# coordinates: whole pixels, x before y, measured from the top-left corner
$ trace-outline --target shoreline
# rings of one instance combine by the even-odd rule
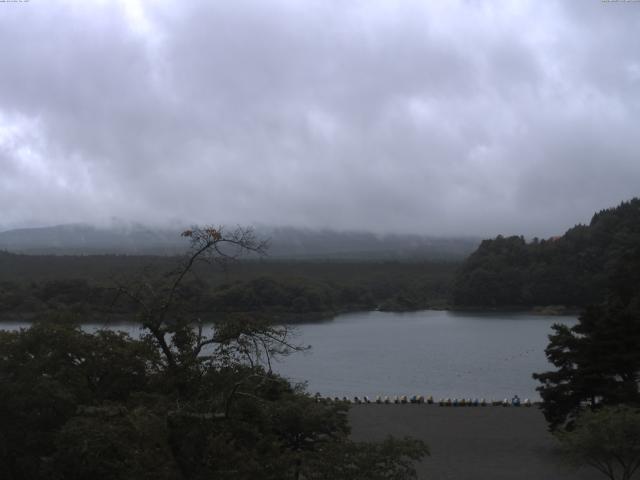
[[[544,306],[528,308],[504,307],[485,308],[487,307],[457,307],[449,305],[445,306],[434,306],[426,308],[398,310],[364,309],[347,309],[334,312],[310,312],[304,313],[282,312],[268,312],[279,318],[273,322],[288,325],[329,322],[341,315],[374,312],[403,314],[425,311],[440,311],[464,314],[465,313],[488,314],[492,313],[543,316],[568,316],[577,317],[582,310],[576,307],[557,306]],[[38,317],[56,314],[56,310],[49,312],[0,312],[0,323],[18,322],[33,323]],[[137,323],[127,318],[135,319],[136,313],[93,313],[86,314],[87,323],[104,321],[106,323]],[[225,315],[241,314],[252,315],[263,315],[265,313],[248,311],[249,312],[211,312],[212,319],[210,323],[215,323],[215,318],[219,318]],[[69,312],[81,316],[83,313]]]

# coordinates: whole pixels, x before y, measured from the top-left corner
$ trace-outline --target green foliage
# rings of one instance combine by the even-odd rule
[[[74,325],[48,322],[19,332],[0,332],[0,421],[4,446],[0,463],[12,478],[39,478],[39,473],[55,452],[55,439],[60,429],[75,416],[80,405],[99,405],[106,402],[126,402],[132,393],[147,387],[153,372],[157,372],[158,358],[156,350],[145,343],[132,341],[126,335],[105,331],[92,335],[82,332]]]
[[[543,384],[538,388],[543,400],[543,410],[552,429],[569,422],[569,426],[585,406],[617,405],[621,404],[640,405],[640,393],[637,388],[640,380],[640,284],[640,244],[629,250],[619,260],[611,279],[611,285],[606,301],[601,304],[588,307],[581,315],[577,324],[571,327],[556,324],[545,354],[557,370],[533,375]]]
[[[398,440],[390,437],[381,442],[366,442],[356,443],[350,442],[329,444],[319,455],[315,457],[304,472],[304,477],[313,480],[331,480],[335,479],[348,480],[394,480],[413,479],[417,478],[412,463],[429,454],[427,446],[422,441],[408,438]]]
[[[172,479],[179,478],[179,474],[173,462],[166,461],[172,454],[167,437],[168,431],[164,417],[142,407],[128,409],[121,406],[108,406],[88,408],[80,408],[77,414],[64,424],[56,435],[55,450],[51,464],[51,477],[68,480],[93,478],[110,479]]]
[[[192,248],[181,266],[165,275],[142,278],[128,286],[119,286],[118,291],[136,307],[145,333],[139,341],[112,331],[84,332],[69,318],[49,318],[29,329],[16,332],[0,332],[0,470],[8,480],[51,478],[55,480],[98,478],[107,480],[152,479],[193,479],[274,480],[312,478],[390,478],[395,479],[416,478],[412,463],[428,453],[421,441],[389,439],[381,444],[355,443],[350,440],[346,404],[322,404],[271,371],[271,358],[299,348],[288,341],[288,329],[247,315],[235,315],[217,323],[213,331],[206,331],[197,317],[192,316],[189,298],[182,293],[199,284],[186,282],[196,262],[213,252],[215,261],[227,259],[221,248],[259,249],[245,230],[236,230],[226,237],[222,229],[191,229],[182,235],[191,238]],[[271,294],[278,288],[272,282],[257,282],[256,291]],[[59,294],[56,287],[44,296]]]
[[[567,231],[563,236],[544,240],[535,239],[528,243],[521,237],[498,237],[493,240],[485,240],[461,267],[453,286],[453,300],[455,305],[466,306],[499,307],[510,306],[528,307],[540,305],[564,305],[581,307],[604,300],[608,281],[620,259],[640,243],[640,199],[635,198],[612,209],[604,210],[594,215],[589,226],[579,225]]]
[[[596,469],[612,480],[630,480],[640,466],[640,410],[623,406],[602,408],[594,412],[588,411],[580,415],[573,430],[557,432],[557,436],[562,445],[564,454],[570,462],[579,465],[586,464]]]
[[[421,458],[425,451],[421,443],[392,439],[380,445],[353,443],[348,439],[347,405],[319,403],[284,380],[261,368],[223,360],[219,355],[205,357],[203,361],[178,372],[188,381],[187,390],[177,390],[174,375],[159,358],[161,352],[148,340],[134,340],[123,334],[108,332],[84,333],[74,325],[47,322],[19,332],[4,332],[0,336],[0,466],[6,478],[11,480],[45,478],[75,479],[90,478],[115,479],[155,478],[177,479],[218,478],[241,479],[330,478],[384,478],[379,476],[356,475],[358,468],[370,473],[372,464],[379,463],[380,471],[393,473],[389,478],[412,478],[412,461]],[[228,330],[226,339],[221,341],[229,348],[234,347]]]
[[[258,313],[276,320],[292,322],[309,318],[329,317],[341,312],[376,309],[399,311],[420,309],[447,304],[456,264],[420,262],[370,262],[356,263],[334,262],[271,262],[247,261],[238,263],[225,273],[204,264],[195,265],[193,269],[197,276],[184,279],[179,288],[179,299],[193,313],[215,318],[230,313]],[[144,278],[154,284],[175,266],[175,258],[148,258],[151,267],[140,269],[141,257],[100,256],[68,257],[10,255],[4,266],[0,257],[0,319],[44,316],[53,311],[68,311],[97,321],[116,315],[132,317],[140,308],[132,299],[120,297],[115,303],[117,292],[108,278],[119,278],[121,284],[130,284],[132,279]]]

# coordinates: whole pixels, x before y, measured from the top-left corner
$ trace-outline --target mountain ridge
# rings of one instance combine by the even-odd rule
[[[397,259],[420,258],[461,260],[474,250],[481,239],[472,237],[441,237],[412,234],[395,234],[379,235],[368,232],[324,230],[290,227],[258,227],[254,229],[258,236],[269,240],[269,257],[280,258],[321,259],[325,258],[346,259]],[[30,254],[86,255],[95,254],[172,255],[183,253],[188,247],[188,241],[180,236],[181,229],[147,227],[141,224],[100,227],[85,224],[64,224],[55,226],[12,229],[0,233],[0,249],[13,253]]]

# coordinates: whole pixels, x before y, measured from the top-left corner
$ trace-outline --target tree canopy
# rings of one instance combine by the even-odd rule
[[[630,480],[640,467],[640,410],[622,406],[616,407],[607,407],[594,412],[588,411],[580,415],[574,429],[570,431],[564,431],[557,434],[563,448],[563,452],[569,461],[578,465],[585,464],[593,467],[611,480]]]
[[[270,368],[270,358],[299,349],[289,339],[288,330],[250,317],[231,316],[210,330],[193,314],[180,292],[185,278],[191,275],[194,263],[202,260],[231,261],[239,251],[262,248],[247,231],[239,230],[227,234],[220,227],[185,231],[193,246],[181,265],[164,277],[142,278],[131,284],[118,286],[122,296],[138,305],[142,334],[138,340],[114,331],[87,332],[64,316],[46,319],[18,332],[0,332],[0,469],[8,480],[39,479],[152,479],[338,479],[415,478],[413,462],[428,453],[425,443],[418,440],[392,438],[380,443],[353,442],[349,438],[346,403],[320,403],[299,387],[276,375]]]
[[[459,306],[501,307],[508,306],[527,307],[543,305],[562,305],[582,307],[603,301],[606,295],[608,283],[621,259],[640,243],[640,199],[635,198],[614,208],[603,210],[594,215],[589,225],[577,225],[561,236],[543,240],[535,238],[527,243],[523,237],[515,236],[507,237],[499,236],[492,240],[484,240],[477,249],[462,265],[454,283],[453,302]]]
[[[614,272],[610,277],[610,285],[605,302],[587,307],[581,315],[577,324],[572,327],[564,325],[555,325],[546,352],[548,359],[558,370],[533,375],[543,384],[538,388],[543,400],[543,411],[552,428],[562,427],[567,423],[569,427],[585,406],[596,408],[600,406],[626,404],[640,406],[639,384],[640,380],[640,294],[640,243],[621,255],[613,268]]]

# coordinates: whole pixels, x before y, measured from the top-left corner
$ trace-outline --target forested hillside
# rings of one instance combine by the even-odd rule
[[[458,306],[501,307],[526,307],[550,305],[560,305],[580,307],[603,300],[608,280],[627,253],[635,246],[640,245],[640,199],[635,198],[614,208],[602,210],[594,215],[589,225],[577,225],[566,232],[563,236],[542,240],[536,238],[528,242],[521,236],[503,237],[483,241],[478,248],[463,264],[454,283],[453,302]]]
[[[453,278],[458,264],[446,262],[366,262],[314,261],[267,261],[249,260],[236,263],[226,270],[205,264],[198,265],[181,290],[181,297],[189,302],[190,308],[207,314],[250,313],[281,320],[294,321],[310,317],[329,317],[344,311],[378,309],[400,311],[444,306],[448,302]],[[127,285],[137,278],[158,278],[175,269],[182,257],[101,255],[86,256],[19,255],[0,252],[0,319],[29,318],[51,311],[72,311],[81,316],[131,315],[136,307],[125,298],[116,299],[118,285]]]

